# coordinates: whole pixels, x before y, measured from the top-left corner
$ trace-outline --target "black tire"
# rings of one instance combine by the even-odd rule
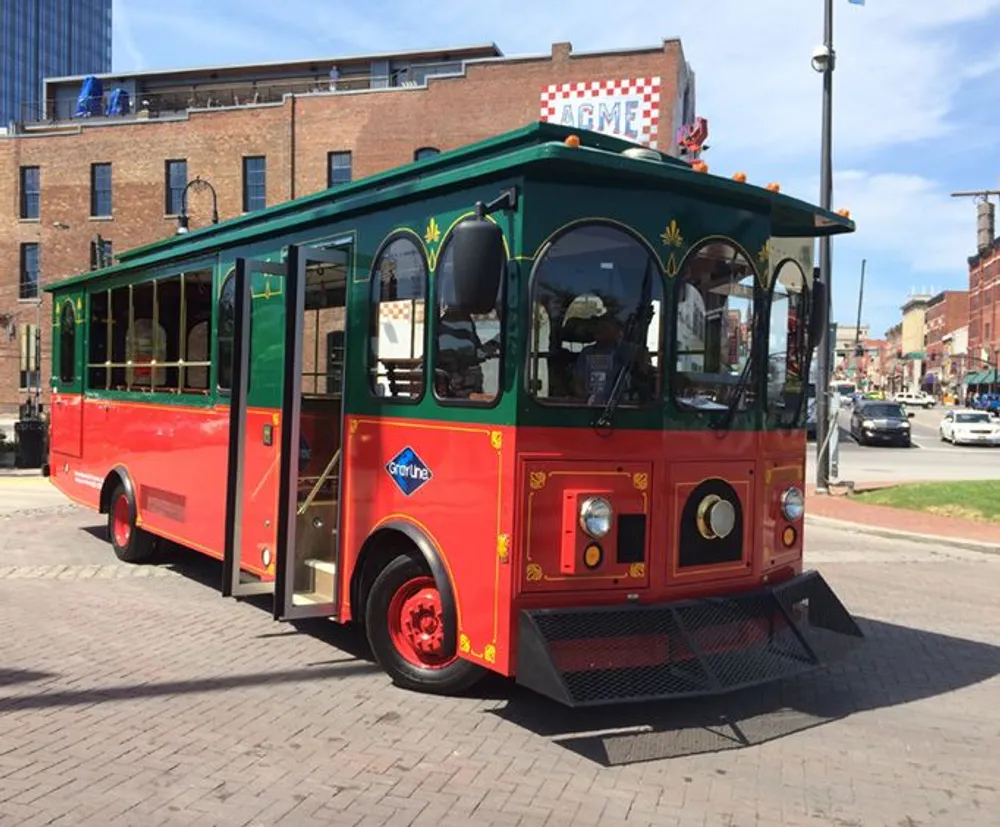
[[[144,563],[152,558],[156,550],[156,537],[136,526],[137,509],[134,501],[122,483],[117,483],[109,501],[107,527],[108,537],[117,558],[124,562],[135,564]]]
[[[487,674],[484,668],[456,656],[452,659],[446,659],[434,665],[422,666],[412,661],[416,654],[411,651],[411,660],[407,658],[396,643],[390,614],[395,613],[393,607],[400,594],[420,583],[433,583],[433,579],[425,564],[412,557],[404,555],[395,558],[385,566],[373,583],[366,602],[365,617],[366,633],[376,660],[396,685],[406,689],[433,694],[453,694],[466,690]],[[455,623],[455,618],[441,618],[444,623]],[[417,591],[432,590],[433,586],[428,585]]]

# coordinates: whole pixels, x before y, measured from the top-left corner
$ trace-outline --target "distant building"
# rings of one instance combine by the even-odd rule
[[[926,371],[923,378],[924,389],[938,394],[946,392],[954,393],[959,380],[944,368],[945,345],[944,338],[956,330],[968,326],[969,310],[969,292],[952,290],[939,292],[929,300],[925,310],[925,333]]]
[[[837,324],[834,345],[834,356],[833,367],[835,375],[841,378],[855,378],[856,368],[855,348],[866,340],[869,334],[868,325],[862,325],[860,329],[856,326],[844,326]]]
[[[902,307],[901,358],[904,364],[904,373],[902,390],[916,393],[921,391],[921,379],[925,372],[926,353],[926,313],[933,296],[925,293],[917,293],[909,295]]]
[[[942,338],[942,344],[941,383],[945,391],[951,393],[963,404],[965,403],[969,377],[982,368],[968,358],[968,323],[945,334]]]
[[[45,111],[43,84],[45,77],[106,73],[112,70],[112,0],[4,0],[0,5],[0,127],[6,127],[10,122],[33,121],[43,116]]]
[[[969,271],[969,287],[968,346],[969,356],[982,361],[973,363],[970,358],[971,369],[978,373],[972,385],[994,385],[999,379],[996,368],[1000,363],[1000,277],[1000,236],[990,244],[968,259]],[[992,368],[982,363],[987,362]]]

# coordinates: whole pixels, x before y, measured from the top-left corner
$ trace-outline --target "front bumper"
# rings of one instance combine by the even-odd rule
[[[860,643],[864,634],[818,572],[809,571],[779,585],[740,595],[680,601],[668,604],[525,610],[520,611],[516,682],[571,707],[579,707],[719,694],[796,675],[839,659]]]
[[[955,434],[953,437],[953,443],[956,445],[983,445],[996,446],[1000,443],[1000,439],[991,435],[965,434]]]

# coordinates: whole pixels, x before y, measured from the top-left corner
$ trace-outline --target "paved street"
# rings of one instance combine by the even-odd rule
[[[273,623],[265,604],[239,603],[219,597],[220,564],[186,553],[153,567],[117,564],[99,529],[100,518],[72,507],[0,515],[0,825],[303,825],[658,825],[916,827],[996,824],[1000,801],[995,750],[1000,731],[1000,556],[942,550],[809,527],[808,557],[858,616],[869,638],[845,665],[721,703],[703,701],[575,714],[495,679],[465,698],[434,698],[397,691],[373,665],[359,636],[324,622],[291,626]],[[0,480],[0,502],[16,490],[35,508],[45,499],[41,481]]]
[[[887,482],[921,480],[950,480],[993,479],[1000,478],[1000,448],[982,446],[954,446],[940,440],[938,426],[948,407],[938,406],[929,410],[917,409],[911,422],[913,446],[909,449],[887,446],[858,446],[849,435],[850,407],[841,411],[840,420],[839,479],[860,482]],[[815,481],[815,465],[816,443],[810,441],[807,457],[807,477],[810,482]]]

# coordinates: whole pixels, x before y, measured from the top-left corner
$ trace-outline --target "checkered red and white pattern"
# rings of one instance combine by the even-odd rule
[[[423,300],[397,300],[395,301],[381,301],[379,307],[379,315],[381,321],[408,321],[412,319],[418,324],[424,322],[424,307]]]
[[[562,123],[579,128],[589,128],[595,131],[635,141],[655,149],[657,145],[661,84],[661,77],[653,77],[554,84],[542,89],[540,120],[544,122]],[[637,102],[638,116],[635,123],[636,138],[624,133],[624,106],[619,106],[616,120],[612,118],[614,103],[623,104],[629,101]],[[590,104],[594,125],[590,127],[580,126],[581,104]],[[563,116],[566,107],[570,108],[572,121],[564,121]],[[606,123],[599,122],[603,103]]]

